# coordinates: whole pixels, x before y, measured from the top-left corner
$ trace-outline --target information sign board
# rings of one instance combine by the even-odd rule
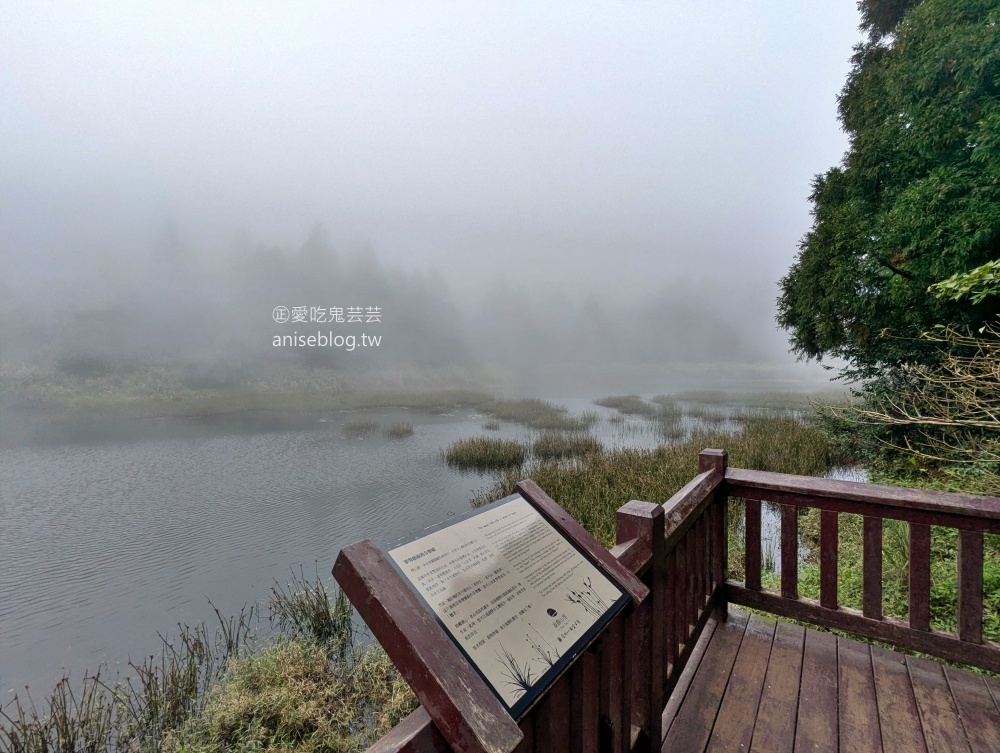
[[[519,716],[630,599],[619,584],[607,577],[571,540],[550,524],[536,508],[518,493],[391,546],[388,558],[515,719]]]

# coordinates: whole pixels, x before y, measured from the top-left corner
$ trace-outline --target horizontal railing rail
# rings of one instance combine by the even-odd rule
[[[983,577],[984,533],[1000,533],[1000,499],[735,469],[726,470],[725,493],[745,500],[745,580],[727,582],[727,599],[734,603],[922,652],[947,660],[971,664],[993,671],[1000,671],[1000,646],[983,639]],[[931,571],[931,525],[958,530],[956,632],[932,629],[930,617]],[[883,615],[883,520],[900,520],[909,524],[908,617],[907,621]],[[863,515],[862,610],[851,609],[840,604],[838,589],[840,514]],[[799,541],[798,518],[801,508],[816,508],[820,515],[820,542],[819,547],[820,585],[819,600],[800,598],[798,586]],[[768,591],[761,587],[761,501],[777,504],[780,510],[780,591]]]

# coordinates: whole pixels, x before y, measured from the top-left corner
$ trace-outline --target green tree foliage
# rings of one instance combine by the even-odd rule
[[[793,350],[806,358],[837,356],[848,360],[850,377],[885,377],[893,368],[908,363],[932,363],[937,352],[920,341],[919,334],[938,324],[976,328],[1000,315],[1000,297],[936,296],[928,287],[1000,258],[1000,0],[863,0],[859,5],[868,39],[857,46],[849,79],[839,98],[839,117],[851,143],[842,163],[815,179],[812,194],[814,225],[801,244],[798,257],[781,284],[778,321],[790,333]]]

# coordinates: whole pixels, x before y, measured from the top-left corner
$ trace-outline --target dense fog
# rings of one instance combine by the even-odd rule
[[[466,6],[204,4],[11,7],[0,12],[0,175],[0,304],[3,368],[89,377],[156,364],[178,369],[188,387],[239,388],[268,364],[329,368],[359,380],[409,373],[438,374],[443,382],[487,373],[512,391],[554,394],[566,390],[661,390],[713,385],[787,388],[817,386],[827,375],[814,365],[796,364],[773,320],[777,287],[811,221],[807,199],[811,177],[837,161],[847,145],[836,124],[836,98],[858,36],[855,4],[694,3]],[[279,338],[294,335],[339,337],[340,346],[284,347]],[[284,305],[290,321],[273,318]]]

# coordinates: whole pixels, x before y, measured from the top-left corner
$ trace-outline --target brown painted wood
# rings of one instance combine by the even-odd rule
[[[838,753],[838,694],[836,681],[837,675],[837,639],[831,634],[807,629],[805,637],[799,703],[798,721],[796,728],[794,750],[798,753],[808,752],[813,753]]]
[[[926,631],[930,630],[930,526],[917,523],[909,523],[910,550],[909,573],[909,623],[911,628]]]
[[[713,616],[705,625],[686,660],[680,673],[671,679],[671,689],[662,716],[663,739],[665,739],[694,677],[700,667],[700,663],[710,643],[717,627],[722,621],[715,620]]]
[[[693,630],[700,610],[698,603],[699,599],[697,587],[697,569],[698,563],[696,533],[697,528],[693,525],[685,536],[686,569],[687,579],[686,592],[687,598],[686,611],[688,627]]]
[[[599,569],[603,570],[606,575],[621,586],[632,599],[633,603],[637,604],[648,595],[648,590],[635,574],[625,567],[568,513],[531,480],[523,480],[516,484],[515,489],[539,511],[555,528],[566,536],[591,557]]]
[[[827,510],[826,501],[833,500],[848,503],[855,502],[892,508],[893,514],[884,516],[907,520],[912,512],[931,513],[947,518],[954,516],[1000,523],[1000,498],[898,487],[732,468],[727,468],[725,472],[726,483],[732,496],[763,498],[783,504],[796,504],[796,498],[807,506],[817,506]],[[923,520],[932,524],[950,525]],[[859,512],[851,509],[842,512]],[[824,504],[813,504],[819,500]]]
[[[874,675],[879,718],[882,731],[882,745],[885,753],[925,753],[926,748],[919,714],[904,656],[877,646],[870,647]]]
[[[807,599],[789,600],[776,593],[764,591],[752,591],[743,587],[740,583],[729,581],[727,585],[727,598],[731,603],[765,611],[823,627],[841,630],[903,648],[922,652],[950,661],[971,664],[995,672],[1000,672],[1000,646],[990,643],[977,644],[960,641],[954,634],[939,631],[927,632],[912,630],[906,622],[888,618],[879,621],[866,618],[858,611],[841,606],[837,611],[823,609],[819,602]]]
[[[673,598],[674,618],[678,649],[686,642],[688,636],[687,613],[688,598],[687,593],[687,569],[686,565],[687,559],[685,550],[686,546],[685,541],[681,540],[673,550],[673,554],[675,566],[674,571],[676,575],[676,586]]]
[[[958,635],[961,640],[976,643],[982,643],[983,575],[983,536],[982,532],[959,531],[957,564],[958,570]]]
[[[722,492],[711,508],[711,591],[715,591],[716,587],[725,582],[728,565],[728,537],[727,533],[728,497]],[[725,605],[721,604],[716,606],[725,613]]]
[[[696,674],[670,727],[661,750],[673,753],[686,753],[690,751],[703,751],[709,739],[718,711],[724,690],[728,682],[748,621],[746,613],[734,612],[725,623],[718,624]]]
[[[663,506],[665,511],[665,533],[668,549],[673,547],[695,521],[700,513],[713,502],[713,493],[722,483],[722,475],[713,471],[705,471],[697,476],[669,499]]]
[[[651,550],[650,559],[651,564],[646,580],[651,595],[638,606],[632,618],[632,645],[628,655],[636,654],[636,660],[633,665],[633,721],[638,724],[647,739],[658,745],[662,736],[661,713],[665,700],[663,693],[666,668],[665,632],[666,616],[666,557],[664,531],[664,512],[661,506],[643,502],[631,501],[617,511],[616,535],[620,538],[634,538],[648,544]]]
[[[519,725],[523,738],[515,753],[542,753],[535,743],[535,723],[536,715],[533,713],[528,713],[520,720]]]
[[[644,575],[652,563],[652,553],[647,542],[633,539],[615,545],[610,552],[624,567],[639,577]]]
[[[838,553],[839,547],[838,516],[836,512],[823,510],[820,514],[820,569],[821,573],[820,594],[820,602],[824,608],[836,609],[838,605]]]
[[[776,628],[752,740],[751,753],[793,753],[798,708],[801,670],[804,648],[805,628],[780,621]]]
[[[439,625],[419,603],[407,585],[371,541],[366,540],[344,548],[338,556],[333,571],[334,577],[409,685],[448,743],[458,753],[511,753],[523,738],[517,724]]]
[[[622,744],[623,730],[627,723],[630,729],[630,719],[623,717],[625,686],[623,674],[621,670],[623,659],[623,631],[624,615],[618,615],[609,625],[604,634],[604,640],[600,654],[601,659],[600,672],[600,713],[602,724],[606,729],[599,732],[599,736],[606,736],[610,739],[612,753],[622,753],[624,748]]]
[[[775,632],[775,622],[760,615],[753,614],[750,618],[729,679],[707,749],[708,753],[724,753],[730,751],[743,751],[749,749],[754,732],[756,719]]]
[[[694,525],[695,554],[694,563],[695,589],[695,601],[696,613],[700,613],[707,597],[707,553],[706,549],[707,519],[708,510],[706,510]]]
[[[993,697],[994,702],[1000,712],[1000,679],[992,676],[984,676],[984,679]]]
[[[678,654],[678,646],[680,641],[677,614],[677,593],[679,580],[678,573],[676,551],[664,551],[664,593],[665,597],[663,623],[664,627],[665,657],[666,667],[664,675],[668,676],[672,673]]]
[[[748,499],[745,502],[745,581],[747,589],[760,590],[761,586],[761,501]]]
[[[780,535],[781,549],[781,591],[783,596],[788,599],[794,599],[798,597],[798,508],[790,505],[781,505],[781,531]]]
[[[535,745],[538,750],[554,753],[568,752],[570,737],[570,677],[567,673],[561,679],[557,680],[547,692],[544,700],[536,712],[534,725],[535,735]]]
[[[882,518],[865,517],[863,523],[863,612],[864,616],[874,620],[882,620],[882,547],[883,529]]]
[[[874,753],[882,751],[881,735],[872,660],[868,646],[849,639],[837,638],[838,668],[839,746],[844,751],[870,751]]]
[[[679,649],[676,672],[672,671],[665,684],[665,694],[669,696],[677,679],[677,672],[683,672],[692,654],[700,643],[705,626],[715,619],[716,611],[714,607],[718,593],[723,587],[719,587],[710,600],[709,606],[703,611],[688,640]]]
[[[965,731],[958,714],[958,710],[941,666],[931,660],[908,656],[904,659],[909,672],[914,696],[921,719],[921,727],[927,747],[928,753],[969,753],[970,748],[966,739]]]
[[[600,704],[598,695],[600,686],[600,658],[596,652],[587,651],[579,662],[582,667],[582,687],[579,694],[580,698],[579,704],[582,722],[580,726],[573,725],[572,732],[575,736],[579,730],[580,740],[580,745],[574,746],[574,750],[579,750],[583,753],[598,753],[598,747],[600,727]]]
[[[945,666],[944,671],[965,729],[966,735],[973,753],[997,753],[1000,749],[1000,713],[982,677],[950,666]]]
[[[423,707],[419,707],[370,747],[365,753],[451,753],[452,749],[448,745]]]

